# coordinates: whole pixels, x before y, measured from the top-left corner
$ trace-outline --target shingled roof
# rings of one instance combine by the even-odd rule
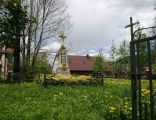
[[[88,55],[84,56],[70,55],[68,55],[68,63],[70,71],[92,71],[93,69],[93,64],[95,57],[92,57]]]

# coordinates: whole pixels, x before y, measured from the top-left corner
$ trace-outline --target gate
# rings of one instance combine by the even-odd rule
[[[131,66],[131,80],[132,98],[132,116],[133,120],[156,120],[156,115],[155,104],[154,104],[156,101],[154,101],[154,97],[156,93],[154,92],[153,83],[153,75],[154,77],[152,66],[152,42],[155,41],[156,41],[156,36],[141,38],[141,37],[136,40],[135,39],[134,37],[136,33],[145,29],[153,28],[156,27],[156,26],[147,28],[139,29],[134,32],[133,31],[133,25],[137,24],[135,22],[134,24],[131,17],[130,20],[130,25],[125,27],[131,27],[131,37],[130,48]],[[140,63],[142,62],[140,58],[141,56],[140,48],[141,44],[144,44],[146,48],[146,52],[145,50],[146,56],[146,71],[142,72],[144,71],[140,68],[142,67]],[[147,96],[147,100],[146,103],[143,99],[144,97],[143,92],[144,92],[143,90],[145,90],[146,93],[150,93]],[[149,84],[148,85],[146,89],[144,89],[143,88],[143,85],[145,82]],[[142,80],[146,78],[146,80]],[[149,103],[147,102],[148,100],[149,102]],[[155,113],[154,111],[155,109]],[[155,60],[156,62],[156,59]]]

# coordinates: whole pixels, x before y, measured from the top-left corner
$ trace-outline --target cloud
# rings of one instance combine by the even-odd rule
[[[97,56],[98,55],[98,51],[94,50],[89,50],[89,55],[92,56]]]
[[[129,41],[130,39],[130,30],[123,27],[129,24],[129,19],[132,15],[133,19],[134,22],[138,20],[140,21],[141,25],[145,27],[152,26],[154,23],[153,18],[154,20],[155,12],[153,9],[154,7],[154,0],[100,0],[65,0],[68,5],[68,10],[72,20],[73,24],[72,32],[67,36],[67,40],[70,40],[72,43],[72,48],[70,52],[68,53],[73,54],[80,54],[84,55],[89,54],[96,54],[98,50],[102,48],[104,50],[105,54],[108,54],[110,48],[113,40],[117,46],[125,39]],[[58,42],[54,42],[54,43],[49,44],[44,48],[51,50],[57,50],[60,46]]]
[[[60,43],[56,42],[52,42],[54,43],[50,43],[46,46],[41,48],[43,49],[55,52],[56,51],[60,48]]]

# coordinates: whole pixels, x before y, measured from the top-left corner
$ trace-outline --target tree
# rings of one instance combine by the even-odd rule
[[[52,41],[55,36],[56,36],[62,31],[68,31],[71,26],[69,13],[68,15],[67,11],[67,7],[64,0],[22,0],[24,1],[23,4],[25,5],[29,4],[30,6],[30,8],[28,10],[28,15],[31,20],[27,26],[24,32],[28,35],[23,38],[23,67],[29,66],[28,67],[33,69],[34,68],[38,53],[41,47],[45,45],[47,40],[51,39]]]
[[[138,49],[139,53],[139,64],[141,71],[144,71],[144,68],[148,66],[147,57],[148,57],[147,54],[148,56],[147,51],[147,42],[143,42],[139,44],[138,43],[139,51]],[[142,39],[147,37],[146,33],[145,33],[142,31],[138,31],[135,35],[135,39],[138,40]]]
[[[35,67],[35,70],[36,74],[44,73],[46,70],[46,73],[48,73],[52,72],[51,69],[52,68],[50,64],[49,65],[48,56],[46,52],[41,52],[43,53],[40,52],[37,58],[36,63],[34,67]]]
[[[111,48],[110,53],[110,58],[112,62],[113,60],[113,63],[116,59],[118,55],[117,48],[114,42],[114,41],[113,39]]]
[[[21,0],[2,0],[0,6],[0,36],[1,44],[5,44],[8,47],[12,47],[14,50],[13,57],[14,55],[14,61],[13,70],[14,74],[19,74],[20,72],[20,39],[22,35],[22,31],[23,31],[26,25],[27,21],[27,17],[25,9],[21,6]],[[20,79],[19,78],[18,76],[16,80]]]
[[[116,46],[113,40],[112,43],[112,44],[110,52],[109,51],[110,56],[111,66],[112,66],[110,72],[111,70],[112,75],[113,73],[113,78],[115,76],[116,68],[117,63],[116,65],[117,62],[116,61],[118,57],[118,51]]]
[[[129,43],[125,40],[121,42],[118,51],[117,49],[118,53],[118,57],[116,61],[117,71],[121,73],[127,73],[131,70],[129,69],[130,67],[130,51],[129,47],[130,49]]]
[[[13,71],[20,71],[20,53],[21,51],[22,59],[22,72],[24,73],[30,70],[33,70],[35,65],[36,61],[39,51],[47,42],[47,40],[54,40],[55,37],[63,31],[66,32],[70,29],[71,25],[70,21],[70,17],[68,13],[67,12],[67,5],[66,5],[64,0],[1,0],[0,5],[0,36],[0,43],[3,44],[7,45],[7,47],[11,47],[14,48],[14,56],[16,56],[14,60],[16,70]],[[16,30],[14,29],[19,28]],[[14,43],[19,43],[17,44]]]
[[[116,47],[113,40],[110,52],[110,61],[109,63],[111,67],[109,67],[110,69],[110,71],[113,75],[114,78],[116,74],[124,73],[128,73],[129,72],[130,62],[130,58],[129,43],[125,40],[123,40],[120,44],[119,48]]]
[[[156,73],[156,38],[153,42],[152,49],[152,60],[153,66],[152,64],[154,72]],[[153,36],[156,35],[156,28],[153,28],[152,33],[153,31]],[[154,6],[154,10],[156,11],[156,3]],[[156,25],[156,15],[155,18],[154,24]]]
[[[103,73],[105,69],[105,60],[104,55],[102,50],[103,49],[99,50],[99,52],[95,59],[93,66],[93,69],[95,73]]]

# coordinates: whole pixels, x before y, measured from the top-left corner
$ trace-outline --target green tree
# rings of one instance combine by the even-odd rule
[[[152,51],[152,66],[155,73],[156,73],[156,38],[153,42]],[[153,32],[152,30],[153,34],[154,37],[156,34],[156,28],[153,28]],[[156,3],[154,6],[155,14],[156,12]],[[155,18],[154,24],[156,25],[156,15]]]
[[[118,54],[116,45],[115,44],[113,39],[111,48],[110,53],[110,58],[112,62],[115,62],[117,58]]]
[[[118,51],[117,49],[118,53],[118,57],[116,61],[117,71],[121,73],[126,73],[130,71],[130,48],[129,50],[130,46],[129,48],[129,43],[125,40],[121,42]]]
[[[20,72],[20,41],[22,34],[21,34],[24,29],[27,22],[27,17],[25,9],[21,6],[21,0],[1,0],[0,9],[0,39],[1,43],[6,45],[8,47],[12,47],[14,50],[14,54],[13,52],[14,59],[13,72],[18,76]],[[19,77],[16,78],[16,79],[17,80]]]
[[[99,49],[99,52],[95,59],[93,66],[94,72],[97,73],[103,73],[105,69],[105,60],[102,48],[100,51]]]
[[[155,73],[156,73],[156,40],[154,40],[152,46],[152,52],[151,50],[152,56],[152,66]]]
[[[112,66],[110,70],[110,71],[113,75],[114,78],[115,76],[115,75],[117,68],[116,70],[117,66],[117,62],[116,61],[118,57],[118,50],[114,42],[115,41],[112,41],[112,45],[109,53],[110,57],[110,62],[111,60],[110,65]]]
[[[144,68],[148,66],[147,57],[148,57],[147,54],[147,42],[143,42],[139,44],[138,43],[139,51],[139,64],[141,71],[144,71]],[[142,31],[138,31],[135,35],[135,39],[138,40],[142,39],[147,37],[146,33],[145,33]]]

